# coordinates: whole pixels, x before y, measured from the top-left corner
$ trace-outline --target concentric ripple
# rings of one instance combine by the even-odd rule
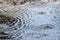
[[[13,38],[12,37],[16,38],[17,34],[19,36],[18,34],[21,34],[23,31],[23,29],[21,29],[22,27],[25,23],[22,21],[20,21],[22,20],[17,17],[16,18],[9,16],[4,15],[0,15],[0,26],[1,24],[0,28],[1,32],[0,33],[4,32],[2,33],[9,34],[7,36],[9,37]],[[2,34],[3,36],[0,36],[4,38],[1,39],[5,38],[6,36],[4,37],[4,35]],[[21,31],[20,32],[20,30],[21,30]],[[9,33],[9,31],[10,31],[10,32]],[[8,33],[6,33],[6,32],[7,32]]]
[[[4,10],[4,12],[7,12],[5,14],[7,14],[7,15],[0,15],[0,34],[2,34],[1,38],[9,39],[8,38],[10,39],[10,38],[13,40],[14,39],[14,40],[20,40],[20,39],[24,39],[24,40],[41,40],[42,39],[42,40],[46,40],[47,39],[47,40],[50,40],[50,39],[53,40],[58,37],[56,37],[57,34],[55,33],[58,32],[59,33],[60,32],[58,28],[59,28],[60,25],[60,15],[59,14],[60,13],[59,9],[60,10],[59,8],[58,9],[57,8],[55,8],[55,5],[53,4],[52,3],[50,4],[50,3],[47,4],[46,2],[46,6],[42,7],[43,5],[45,5],[44,2],[42,6],[40,6],[42,3],[41,4],[37,6],[37,4],[39,4],[39,3],[35,4],[35,2],[32,4],[31,5],[27,5],[28,6],[22,7],[21,8],[20,7],[16,9],[19,9],[19,11],[17,11],[14,9],[14,10],[12,10],[13,8],[11,9],[8,7],[8,8],[6,8],[7,10]],[[32,7],[32,5],[36,5],[36,6]],[[9,8],[10,10],[8,10]],[[9,16],[8,15],[9,14]],[[10,15],[12,15],[10,16]],[[7,10],[8,10],[8,11]],[[59,25],[59,26],[58,26]],[[59,31],[59,32],[58,31]]]

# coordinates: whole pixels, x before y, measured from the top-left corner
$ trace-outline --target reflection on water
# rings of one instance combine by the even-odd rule
[[[0,39],[2,38],[2,39],[8,39],[8,38],[11,38],[12,40],[14,39],[14,40],[20,40],[21,39],[21,40],[38,40],[39,39],[39,40],[46,40],[47,39],[47,40],[55,40],[60,33],[57,35],[57,32],[59,32],[59,26],[60,26],[59,22],[60,23],[60,21],[59,21],[60,19],[59,18],[60,18],[60,16],[59,16],[59,12],[57,14],[56,9],[58,11],[58,9],[57,8],[55,8],[56,5],[53,4],[47,4],[47,6],[43,7],[40,8],[40,7],[31,7],[31,6],[27,6],[27,8],[22,7],[21,10],[19,9],[19,11],[18,12],[16,11],[16,12],[8,13],[9,15],[12,15],[12,16],[7,16],[7,15],[0,15],[0,34],[1,34]],[[7,13],[7,10],[6,13]],[[32,5],[32,4],[31,4]],[[20,7],[19,7],[20,8]],[[9,9],[9,8],[8,8]],[[12,9],[11,10],[12,10]],[[5,10],[4,10],[5,11]]]

